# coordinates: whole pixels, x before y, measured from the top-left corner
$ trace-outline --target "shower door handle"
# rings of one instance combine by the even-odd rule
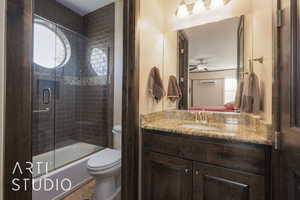
[[[43,104],[47,105],[50,104],[51,94],[51,88],[46,88],[48,89],[44,89],[43,92]]]
[[[45,108],[47,109],[39,110],[34,110],[33,113],[42,113],[49,112],[49,108]]]

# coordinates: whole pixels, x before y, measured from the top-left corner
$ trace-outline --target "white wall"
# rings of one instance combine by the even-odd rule
[[[237,70],[235,69],[231,70],[227,70],[221,71],[210,72],[192,73],[189,74],[189,79],[192,80],[198,79],[199,80],[216,79],[232,78],[236,78],[237,72]]]
[[[160,69],[161,75],[163,70],[164,41],[164,12],[161,0],[142,0],[140,3],[141,8],[140,13],[140,19],[139,23],[140,29],[140,113],[144,113],[143,114],[162,110],[162,101],[158,103],[154,102],[152,98],[150,98],[147,92],[147,88],[148,78],[151,68],[155,66]]]
[[[114,57],[114,121],[113,125],[121,125],[122,119],[122,100],[123,70],[123,0],[115,0],[115,36]]]
[[[272,14],[272,10],[273,6],[271,0],[253,0],[253,58],[264,57],[264,64],[257,63],[259,62],[254,62],[254,71],[258,76],[260,80],[260,85],[262,86],[263,100],[262,102],[263,106],[263,111],[261,115],[267,123],[272,123],[272,85],[273,79],[272,75],[273,71],[273,39]]]
[[[5,2],[7,2],[2,0],[1,2],[0,0],[0,200],[4,199],[3,198],[3,155],[4,145],[3,141],[4,127],[4,105],[5,85]]]
[[[158,103],[154,102],[152,98],[148,95],[147,90],[147,86],[149,74],[153,66],[159,67],[164,84],[166,90],[167,90],[168,82],[169,75],[177,75],[177,62],[176,58],[177,46],[177,34],[172,32],[171,33],[167,31],[164,5],[164,1],[158,0],[141,0],[140,5],[140,12],[141,14],[139,23],[140,31],[140,113],[143,114],[154,112],[161,111],[165,109],[175,108],[176,105],[169,103],[166,97]],[[169,59],[165,60],[165,54],[170,55],[167,57],[175,59]],[[167,68],[163,66],[165,65],[172,66]]]
[[[189,100],[189,104],[192,105],[192,93],[191,95],[192,89],[192,80],[217,80],[222,82],[221,86],[218,81],[215,87],[210,88],[215,90],[215,91],[207,91],[207,92],[204,98],[203,93],[201,93],[201,96],[202,102],[210,102],[216,101],[221,102],[217,105],[218,104],[211,104],[213,106],[220,106],[224,105],[224,79],[229,78],[236,78],[237,74],[237,70],[233,69],[235,70],[228,70],[211,72],[191,73],[189,74],[190,90]],[[220,91],[220,90],[223,91],[217,94],[216,95],[216,91]],[[210,93],[209,92],[213,93],[215,95],[210,95]],[[193,97],[197,96],[197,94],[193,94],[196,95]],[[204,105],[206,106],[210,104],[208,104]]]

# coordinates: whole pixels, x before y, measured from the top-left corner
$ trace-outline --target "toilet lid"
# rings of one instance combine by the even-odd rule
[[[93,169],[104,169],[112,167],[120,163],[121,159],[121,152],[119,151],[107,148],[107,149],[102,150],[89,160],[88,161],[87,166],[88,164],[88,168]]]

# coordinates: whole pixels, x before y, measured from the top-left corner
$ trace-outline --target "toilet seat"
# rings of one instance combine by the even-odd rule
[[[121,163],[121,152],[119,151],[107,148],[98,153],[87,162],[87,167],[89,170],[96,171],[105,171],[116,166],[119,166]]]

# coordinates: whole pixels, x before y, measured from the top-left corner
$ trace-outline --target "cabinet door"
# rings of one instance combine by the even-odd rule
[[[246,173],[241,172],[220,167],[197,163],[194,163],[194,200],[265,200],[265,184],[264,177],[262,176]]]
[[[168,156],[166,155],[150,152],[144,152],[143,185],[143,200],[192,200],[192,180],[193,182],[192,173],[193,173],[192,166],[192,162],[186,160]]]

